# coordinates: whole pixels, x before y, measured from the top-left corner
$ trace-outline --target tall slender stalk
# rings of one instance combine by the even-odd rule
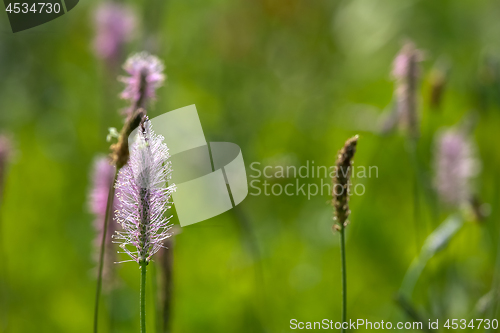
[[[415,234],[415,253],[418,255],[420,249],[421,237],[420,222],[421,224],[420,213],[420,207],[418,181],[418,180],[415,176],[413,184],[413,215]]]
[[[0,308],[1,312],[0,319],[0,332],[7,331],[8,319],[9,287],[8,289],[9,281],[8,275],[7,254],[7,250],[5,247],[4,232],[3,228],[1,210],[3,202],[3,192],[4,184],[5,172],[7,161],[7,153],[2,154],[2,136],[0,136],[0,283]]]
[[[338,153],[336,164],[336,171],[333,180],[332,197],[332,203],[334,207],[334,221],[335,219],[334,229],[340,232],[341,269],[342,301],[342,312],[341,310],[342,323],[347,322],[347,286],[346,261],[345,238],[345,229],[348,224],[348,217],[350,213],[348,202],[349,202],[349,188],[350,184],[349,180],[352,169],[352,162],[356,149],[358,135],[346,141],[345,145]],[[346,332],[342,324],[341,332]]]
[[[106,213],[104,221],[102,237],[100,249],[97,282],[95,303],[94,316],[94,333],[98,333],[98,320],[99,302],[102,286],[102,277],[104,261],[105,247],[108,226],[109,220],[112,214],[112,210],[115,193],[115,188],[114,188],[118,175],[119,170],[126,164],[129,158],[128,136],[137,127],[144,116],[146,112],[142,109],[138,109],[128,118],[120,133],[119,141],[111,146],[112,154],[112,162],[116,168],[114,178],[109,190],[106,208]]]
[[[146,331],[145,309],[145,305],[146,283],[146,278],[147,262],[148,261],[144,260],[140,262],[141,275],[140,292],[140,331],[141,333],[145,333]]]
[[[171,237],[166,239],[164,243],[165,248],[161,250],[160,256],[158,261],[160,269],[158,276],[159,287],[157,296],[157,332],[168,333],[171,331],[171,317],[173,297],[173,262],[174,238]],[[180,231],[173,231],[174,235]]]
[[[139,308],[140,306],[140,325],[142,333],[146,332],[145,306],[146,268],[153,255],[163,247],[163,242],[172,235],[169,231],[173,225],[169,224],[171,216],[166,217],[165,213],[171,206],[171,195],[175,190],[175,185],[163,186],[170,180],[172,169],[168,160],[169,156],[167,144],[163,143],[163,137],[156,135],[146,115],[141,123],[140,127],[130,151],[129,163],[120,170],[119,179],[116,187],[121,194],[118,198],[121,207],[116,212],[116,220],[123,227],[114,236],[124,253],[129,255],[131,259],[125,261],[133,261],[139,264],[141,272]]]
[[[115,192],[114,185],[116,181],[118,173],[118,169],[116,169],[111,186],[110,187],[108,195],[106,209],[106,213],[104,221],[101,244],[100,249],[99,261],[96,294],[95,298],[94,317],[94,333],[97,333],[98,329],[98,321],[99,303],[100,295],[102,287],[102,275],[104,263],[104,256],[106,240],[108,226],[110,217],[112,214],[113,200]]]
[[[345,226],[341,226],[340,233],[340,239],[341,263],[342,285],[342,311],[341,313],[342,323],[347,321],[347,291],[346,268],[346,262],[345,239]],[[342,332],[344,332],[344,329],[342,325]]]

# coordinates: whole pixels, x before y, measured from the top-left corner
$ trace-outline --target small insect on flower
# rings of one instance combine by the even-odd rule
[[[140,264],[148,263],[153,255],[163,246],[163,241],[172,235],[169,231],[172,226],[169,222],[171,217],[166,217],[165,213],[171,206],[171,196],[175,189],[175,185],[166,186],[171,178],[172,169],[167,146],[163,141],[164,137],[154,134],[150,120],[145,116],[138,129],[135,139],[130,148],[130,157],[128,163],[120,170],[116,186],[119,202],[115,220],[121,225],[123,230],[117,232],[113,237],[121,247],[132,259],[126,261],[135,261]]]
[[[165,79],[163,62],[158,58],[146,52],[141,52],[128,58],[123,67],[130,76],[128,77],[122,77],[119,79],[127,85],[121,94],[121,98],[130,101],[133,107],[127,113],[132,112],[134,108],[145,107],[146,99],[154,100],[156,97],[156,89],[162,85]]]

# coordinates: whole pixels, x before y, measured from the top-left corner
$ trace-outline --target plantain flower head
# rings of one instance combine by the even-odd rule
[[[96,29],[96,35],[94,41],[94,48],[96,55],[100,58],[109,60],[118,59],[124,43],[130,40],[133,32],[136,27],[136,18],[132,10],[124,5],[119,3],[105,2],[100,4],[94,14],[94,21]]]
[[[89,199],[90,211],[98,217],[104,217],[106,213],[106,209],[108,196],[110,187],[111,187],[114,176],[115,168],[105,156],[99,156],[94,159],[92,173],[92,188]]]
[[[169,222],[170,218],[165,216],[166,211],[171,207],[171,195],[175,189],[175,185],[167,186],[172,170],[167,145],[163,143],[164,137],[154,134],[150,121],[145,116],[138,129],[133,143],[130,148],[130,157],[128,163],[120,170],[116,186],[119,202],[115,220],[121,225],[123,230],[116,232],[114,237],[120,245],[124,252],[133,259],[126,261],[135,261],[140,264],[149,262],[151,258],[163,245],[164,240],[171,236],[170,230],[171,226]]]
[[[11,157],[12,153],[12,149],[11,142],[7,136],[2,134],[0,134],[0,202],[2,199],[2,195],[4,183],[4,179],[7,167],[8,162]]]
[[[459,206],[472,199],[471,186],[471,179],[478,174],[479,168],[479,162],[474,155],[474,145],[463,132],[457,129],[449,129],[437,135],[436,145],[434,155],[436,175],[435,176],[435,186],[441,200],[446,203],[453,206]]]
[[[11,143],[9,139],[6,135],[0,135],[0,171],[2,171],[7,161],[10,157],[12,149],[11,147]]]
[[[349,179],[352,172],[353,159],[356,151],[358,139],[358,134],[346,141],[342,149],[338,152],[337,156],[336,167],[337,171],[333,179],[332,203],[335,209],[334,216],[335,223],[334,228],[340,230],[347,226],[348,222],[347,220],[350,214],[349,205]]]
[[[106,211],[109,192],[114,179],[115,168],[110,162],[109,158],[103,156],[99,156],[94,159],[91,177],[92,179],[92,188],[89,197],[89,208],[95,217],[94,222],[95,238],[93,243],[94,249],[94,261],[99,262],[99,252],[104,230],[104,223],[106,216]],[[112,264],[115,260],[115,256],[111,248],[113,246],[111,237],[115,232],[118,226],[114,223],[107,223],[106,238],[105,243],[106,249],[104,257],[103,275],[108,279],[111,275],[111,268]],[[113,206],[116,207],[117,201],[115,192]]]
[[[407,131],[411,137],[417,137],[419,132],[418,125],[417,95],[418,87],[418,81],[420,73],[419,63],[423,60],[423,55],[422,51],[418,50],[412,42],[406,42],[394,60],[393,65],[392,76],[395,81],[395,93],[397,117],[400,127]]]
[[[163,62],[158,58],[146,52],[142,52],[129,57],[123,67],[130,76],[119,78],[126,84],[125,88],[121,94],[121,98],[130,101],[134,108],[145,107],[145,103],[147,99],[155,100],[156,96],[156,89],[162,85],[165,79]]]

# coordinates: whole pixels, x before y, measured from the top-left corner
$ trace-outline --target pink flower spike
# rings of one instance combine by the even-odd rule
[[[110,162],[108,158],[104,156],[100,156],[95,158],[93,165],[92,176],[92,189],[89,200],[90,211],[97,216],[101,217],[105,217],[108,196],[110,187],[114,177],[115,167]],[[102,223],[98,224],[102,227]]]
[[[92,189],[89,196],[89,209],[95,215],[94,224],[95,235],[94,244],[95,253],[94,256],[95,261],[98,262],[100,247],[102,240],[104,229],[104,222],[106,215],[106,211],[109,192],[114,178],[115,168],[110,162],[109,158],[104,156],[100,156],[95,158],[92,171]],[[105,242],[106,248],[104,259],[103,274],[105,277],[109,277],[109,264],[115,261],[115,255],[111,249],[112,243],[111,235],[113,235],[118,226],[110,221],[107,223],[106,238]],[[113,204],[116,208],[117,200],[117,194],[115,193]]]
[[[475,157],[473,144],[464,133],[456,129],[449,129],[438,135],[436,142],[435,155],[435,166],[436,170],[435,185],[437,191],[442,201],[453,206],[459,206],[469,201],[472,197],[471,189],[470,187],[472,178],[478,174],[480,163]]]
[[[130,57],[125,63],[123,67],[130,76],[126,77],[121,77],[120,80],[126,84],[125,88],[121,94],[121,98],[128,100],[134,107],[145,107],[145,100],[148,99],[154,100],[156,97],[156,89],[162,86],[166,76],[163,74],[164,66],[160,59],[146,52],[141,52]]]
[[[120,170],[116,187],[118,192],[119,206],[116,212],[116,221],[121,224],[123,230],[115,233],[114,238],[126,254],[138,263],[148,263],[153,255],[163,246],[163,241],[172,235],[169,231],[172,226],[169,222],[171,217],[166,217],[165,213],[171,206],[171,196],[175,189],[175,185],[166,186],[171,177],[172,170],[167,146],[163,142],[164,138],[155,134],[150,122],[146,116],[139,128],[134,142],[131,146],[129,162]]]
[[[122,4],[109,2],[101,3],[94,14],[94,21],[96,29],[96,35],[93,43],[96,54],[99,58],[109,60],[118,59],[124,43],[130,41],[132,34],[136,27],[136,19],[135,15],[131,9]]]

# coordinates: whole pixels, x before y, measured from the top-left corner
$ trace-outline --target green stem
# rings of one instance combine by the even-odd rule
[[[437,200],[434,193],[431,189],[430,182],[428,178],[425,173],[425,171],[419,160],[417,152],[417,139],[408,139],[407,144],[407,149],[409,156],[411,165],[413,169],[416,178],[417,184],[422,190],[424,197],[427,201],[428,207],[430,207],[433,221],[437,221],[439,214],[437,204],[436,205]]]
[[[103,229],[100,250],[98,271],[97,282],[96,294],[95,298],[94,317],[94,333],[98,333],[98,322],[99,302],[102,284],[102,276],[104,260],[104,256],[106,239],[109,220],[111,213],[113,200],[115,191],[114,186],[118,173],[117,169],[110,187],[107,200],[106,213],[103,225]]]
[[[4,231],[1,217],[1,208],[0,211],[0,311],[0,332],[8,332],[9,305],[9,297],[10,299],[9,290],[9,274],[7,259],[7,251],[5,245]],[[0,169],[0,209],[2,206],[2,192],[3,188],[2,177],[2,172]]]
[[[162,288],[161,306],[158,308],[162,310],[161,317],[163,319],[163,323],[162,327],[161,332],[166,333],[171,332],[171,326],[173,286],[173,257],[174,241],[173,237],[166,239],[164,244],[169,250],[163,249],[161,258],[162,276]]]
[[[146,289],[145,291],[146,283],[146,272],[147,262],[143,261],[140,262],[141,276],[140,297],[140,327],[141,327],[140,331],[141,333],[145,333],[146,331],[145,309],[145,297]]]
[[[342,285],[342,314],[341,312],[342,319],[342,323],[346,322],[347,297],[346,264],[345,238],[345,227],[342,223],[340,230],[340,241],[341,259],[341,263]],[[343,327],[340,332],[346,332]]]
[[[420,208],[419,195],[418,180],[417,176],[415,176],[413,192],[413,214],[415,233],[415,245],[416,255],[418,255],[420,250],[420,244],[421,240],[420,233],[420,225],[421,221],[420,216]]]

